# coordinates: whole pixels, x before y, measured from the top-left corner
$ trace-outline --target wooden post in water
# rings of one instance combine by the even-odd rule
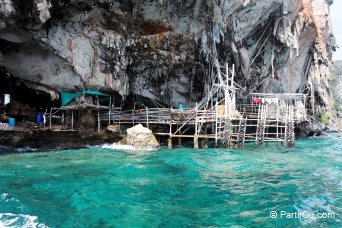
[[[199,148],[198,139],[198,122],[197,117],[198,119],[197,114],[197,103],[196,101],[195,114],[195,128],[194,143],[194,148],[197,149]]]
[[[168,148],[171,149],[172,149],[172,138],[171,136],[168,140]]]
[[[219,146],[218,145],[218,105],[216,100],[215,109],[215,147]]]
[[[198,135],[195,135],[194,138],[194,149],[199,149],[199,146]]]
[[[178,145],[181,146],[182,144],[182,137],[178,137]],[[179,134],[182,135],[183,135],[184,131],[183,133],[180,129]]]
[[[208,148],[208,138],[204,138],[203,143],[203,148]]]
[[[170,149],[172,149],[172,143],[173,145],[172,140],[173,140],[172,137],[172,123],[170,119],[170,122],[169,127],[170,125],[169,132],[168,147]]]

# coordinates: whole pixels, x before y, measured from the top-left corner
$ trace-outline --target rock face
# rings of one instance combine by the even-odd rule
[[[341,91],[342,85],[342,60],[339,60],[334,62],[334,68],[335,78],[336,76],[334,87],[335,87],[333,91],[334,91],[335,95],[335,100],[338,104],[341,111],[342,109],[342,89]]]
[[[75,0],[34,0],[28,1],[2,0],[0,4],[0,64],[4,71],[18,78],[32,88],[49,93],[52,99],[56,99],[61,90],[73,91],[85,89],[95,89],[111,92],[117,92],[124,98],[131,93],[156,100],[167,105],[176,106],[179,101],[188,107],[205,96],[213,82],[212,78],[216,71],[217,64],[234,63],[237,71],[236,80],[244,89],[240,91],[241,98],[252,92],[302,92],[310,95],[309,108],[315,116],[326,112],[333,113],[333,107],[329,85],[331,60],[331,51],[336,49],[329,14],[329,7],[332,1],[320,0],[234,0],[227,1],[207,0],[153,0],[149,1],[133,0],[99,0],[95,1]]]
[[[342,85],[342,60],[340,60],[334,62],[334,67],[333,71],[335,75],[335,79],[332,84],[333,84],[333,91],[334,95],[335,107],[337,110],[337,117],[339,117],[334,120],[333,126],[332,128],[336,130],[342,131],[342,89],[341,91]]]
[[[131,128],[127,129],[127,136],[123,138],[120,142],[120,144],[130,145],[139,150],[152,149],[159,147],[159,144],[152,132],[152,131],[147,128],[144,127],[140,124],[137,125]]]

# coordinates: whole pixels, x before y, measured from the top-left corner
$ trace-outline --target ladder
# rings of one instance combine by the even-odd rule
[[[259,106],[258,115],[256,135],[256,142],[255,140],[256,145],[260,147],[262,145],[263,145],[265,137],[265,131],[267,115],[267,105],[263,104],[260,104]]]
[[[224,126],[225,126],[224,122],[224,118],[217,118],[216,127],[216,131],[217,137],[218,139],[222,139],[224,134]]]
[[[228,148],[232,147],[231,146],[233,130],[232,121],[228,118],[226,118],[224,124],[224,128],[223,128],[224,130],[222,139],[222,143]]]
[[[287,107],[287,113],[285,134],[285,138],[286,146],[291,147],[293,147],[295,144],[295,138],[294,127],[295,129],[294,122],[294,109],[293,105]]]
[[[247,117],[245,118],[241,118],[239,124],[239,128],[238,132],[237,143],[236,148],[238,149],[242,149],[244,148],[245,138],[247,123]]]

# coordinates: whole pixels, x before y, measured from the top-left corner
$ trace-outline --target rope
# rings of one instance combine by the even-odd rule
[[[165,108],[163,105],[156,100],[149,96],[149,94],[144,91],[146,90],[144,90],[136,83],[134,83],[134,87],[140,90],[140,94],[144,93],[146,96],[148,98],[155,104],[157,108],[160,107]],[[146,107],[145,104],[144,107]]]

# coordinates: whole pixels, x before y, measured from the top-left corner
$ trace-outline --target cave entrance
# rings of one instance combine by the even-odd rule
[[[36,90],[27,86],[22,80],[12,76],[4,70],[0,70],[0,94],[2,99],[5,94],[10,94],[10,98],[11,102],[7,105],[4,111],[7,116],[14,117],[19,121],[26,120],[30,121],[35,119],[38,112],[42,112],[49,111],[52,106],[59,105],[57,101],[51,101],[51,95],[45,92]]]

